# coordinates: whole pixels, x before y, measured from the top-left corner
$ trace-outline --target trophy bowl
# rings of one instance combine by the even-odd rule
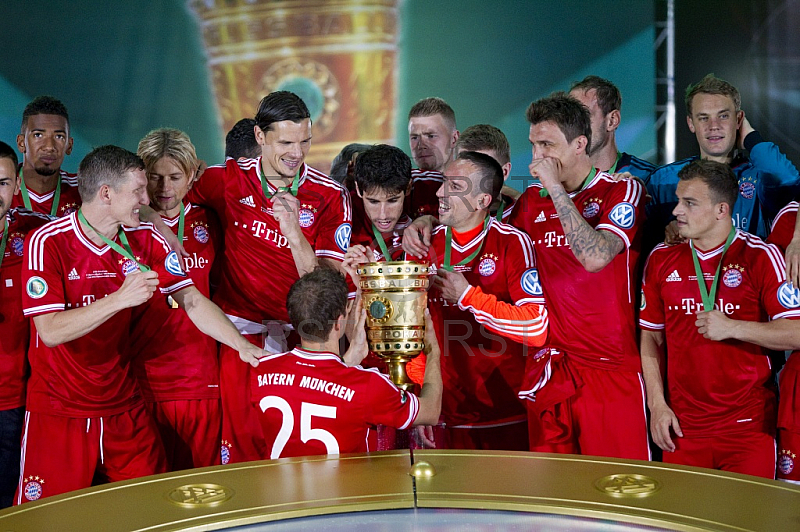
[[[423,350],[425,329],[424,312],[427,305],[427,292],[429,285],[429,266],[411,261],[369,262],[358,267],[363,307],[367,312],[366,329],[369,349],[387,362],[391,379],[398,387],[407,390],[415,385],[407,375],[405,365]]]

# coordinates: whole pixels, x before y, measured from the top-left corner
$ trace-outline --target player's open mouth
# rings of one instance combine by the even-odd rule
[[[291,160],[281,159],[282,162],[289,168],[294,169],[298,167],[301,163],[301,161],[299,160]]]
[[[438,209],[440,213],[444,213],[449,212],[450,208],[447,204],[440,200]]]
[[[387,231],[392,228],[393,222],[393,221],[389,220],[391,221],[376,221],[374,222],[377,228],[382,231]]]

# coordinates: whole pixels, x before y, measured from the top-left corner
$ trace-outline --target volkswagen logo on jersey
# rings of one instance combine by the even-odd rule
[[[11,249],[16,255],[22,257],[24,250],[24,239],[18,236],[11,240]]]
[[[40,499],[43,493],[42,483],[45,481],[38,476],[25,478],[24,481],[23,492],[27,501],[34,501]]]
[[[526,270],[521,279],[521,286],[524,292],[532,296],[542,296],[543,292],[542,287],[539,281],[538,269],[533,268]]]
[[[778,299],[782,306],[788,309],[794,309],[800,306],[800,290],[794,288],[786,281],[779,286],[777,293]]]
[[[131,273],[138,269],[138,264],[133,260],[129,259],[125,259],[122,263],[121,270],[123,275],[127,277]]]
[[[314,223],[315,219],[314,213],[308,209],[301,209],[298,214],[299,218],[299,225],[303,228],[308,228]]]
[[[742,197],[749,200],[753,198],[755,194],[755,184],[750,181],[743,181],[740,185],[739,190]]]
[[[609,215],[609,217],[614,224],[623,229],[629,229],[634,226],[635,218],[635,209],[633,205],[627,202],[623,202],[615,206]]]
[[[194,227],[193,234],[194,238],[201,244],[206,244],[209,240],[209,235],[208,231],[206,227],[202,225],[197,225],[199,226]]]
[[[48,290],[48,286],[46,282],[43,278],[36,276],[32,276],[28,281],[26,285],[26,291],[29,297],[33,299],[37,299],[41,298],[46,294]]]
[[[352,230],[350,223],[342,223],[337,229],[335,233],[335,239],[336,243],[340,249],[344,252],[346,251],[350,244],[350,239]]]
[[[496,262],[494,256],[486,256],[479,261],[478,270],[481,276],[489,276],[496,272]]]
[[[596,216],[600,212],[600,208],[599,204],[594,201],[592,201],[585,205],[583,212],[583,217],[589,219],[587,218],[592,218]]]
[[[164,263],[166,270],[170,273],[176,276],[182,277],[186,276],[181,266],[181,262],[176,252],[172,250],[167,256]]]

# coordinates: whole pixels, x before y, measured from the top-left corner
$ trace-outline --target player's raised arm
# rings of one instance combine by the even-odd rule
[[[434,329],[429,310],[425,309],[425,347],[424,351],[426,356],[425,375],[419,398],[419,411],[413,424],[417,426],[422,425],[434,425],[438,423],[441,410],[443,387],[440,362],[440,349]]]

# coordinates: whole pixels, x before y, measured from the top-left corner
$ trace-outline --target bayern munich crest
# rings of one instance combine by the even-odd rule
[[[131,273],[132,273],[138,269],[138,265],[136,261],[129,259],[124,259],[121,263],[121,271],[123,275],[127,277]]]
[[[226,440],[222,440],[220,451],[221,457],[221,464],[226,465],[230,462],[231,456],[231,449],[232,445]]]
[[[68,216],[69,215],[77,211],[78,209],[78,204],[76,203],[67,203],[60,208],[61,216],[62,217]]]
[[[603,201],[597,198],[593,198],[584,202],[583,217],[586,218],[592,218],[598,215],[600,211],[600,207],[599,202]]]
[[[492,254],[487,254],[482,257],[479,263],[478,267],[478,271],[480,275],[485,277],[490,276],[495,273],[496,269],[496,262],[499,258]]]
[[[755,185],[751,178],[746,178],[741,181],[739,188],[739,191],[741,196],[746,199],[753,199],[755,192]]]
[[[209,239],[209,233],[207,227],[203,224],[199,224],[193,227],[193,235],[196,241],[202,244],[208,243]]]
[[[310,205],[302,204],[298,214],[299,218],[299,225],[303,228],[307,228],[314,224],[315,218],[316,209]]]
[[[778,469],[782,475],[789,475],[794,469],[794,459],[796,458],[796,454],[791,452],[792,451],[784,449],[779,452],[777,466],[778,464]]]
[[[743,279],[743,274],[744,268],[738,265],[729,264],[729,265],[723,268],[723,274],[722,278],[724,285],[730,288],[736,288],[741,284]]]
[[[17,234],[12,234],[10,239],[11,249],[15,255],[22,257],[24,251],[24,240],[21,235]]]
[[[43,484],[46,482],[41,477],[35,476],[34,476],[23,479],[23,493],[26,500],[33,501],[40,499],[43,494]]]

